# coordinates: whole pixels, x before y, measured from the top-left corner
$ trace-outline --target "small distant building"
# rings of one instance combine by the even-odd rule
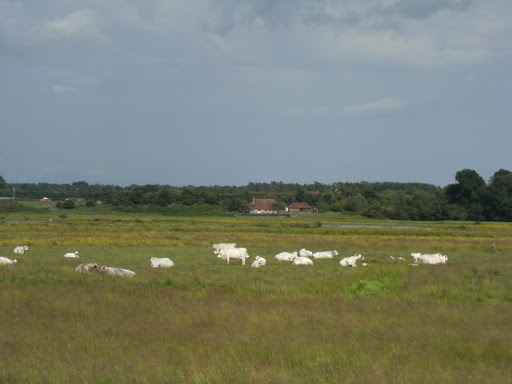
[[[51,202],[51,199],[47,197],[43,197],[41,200],[41,202]]]
[[[251,208],[250,213],[257,214],[275,214],[278,212],[274,210],[273,211],[272,207],[275,203],[275,199],[257,199],[253,198],[252,204]]]
[[[296,203],[292,203],[288,208],[288,211],[292,213],[312,213],[312,208],[309,204],[305,203],[304,203],[294,202]]]

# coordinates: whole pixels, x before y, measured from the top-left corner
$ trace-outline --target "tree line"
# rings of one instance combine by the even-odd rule
[[[448,185],[444,188],[422,183],[374,182],[340,182],[325,184],[317,182],[309,184],[285,183],[281,182],[259,183],[251,182],[244,186],[177,186],[153,184],[125,186],[92,184],[82,181],[65,184],[37,183],[8,183],[0,175],[0,196],[9,197],[14,193],[16,200],[20,201],[48,197],[57,202],[59,208],[74,208],[77,201],[91,207],[99,203],[109,204],[119,210],[164,210],[172,206],[211,206],[220,207],[227,212],[248,212],[254,198],[270,198],[276,200],[275,209],[282,210],[293,202],[304,202],[318,208],[320,212],[332,211],[359,214],[369,217],[402,220],[439,220],[512,221],[512,172],[502,169],[494,173],[487,183],[475,170],[465,169],[456,173],[455,177],[456,183]],[[6,207],[6,200],[1,200]]]

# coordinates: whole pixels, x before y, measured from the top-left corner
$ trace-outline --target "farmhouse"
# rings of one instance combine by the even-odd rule
[[[47,197],[43,197],[41,200],[41,202],[51,202],[51,199]]]
[[[312,208],[309,204],[305,203],[301,203],[295,202],[296,203],[292,203],[288,208],[289,213],[290,212],[297,213],[311,213],[313,209]]]
[[[275,204],[275,200],[273,199],[257,199],[253,198],[252,204],[251,208],[250,213],[261,214],[276,214],[277,212],[278,211],[272,209],[273,204]]]

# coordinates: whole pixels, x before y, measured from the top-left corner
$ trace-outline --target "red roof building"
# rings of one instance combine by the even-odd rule
[[[297,212],[310,213],[312,212],[312,208],[309,204],[305,203],[301,203],[295,202],[290,205],[288,209],[290,213],[291,212]]]
[[[272,208],[273,204],[275,204],[275,200],[273,199],[253,199],[253,201],[251,209],[251,213],[275,213],[275,212]]]

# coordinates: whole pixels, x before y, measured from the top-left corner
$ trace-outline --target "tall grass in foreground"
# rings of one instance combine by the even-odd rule
[[[437,236],[423,235],[424,230],[392,231],[375,229],[348,231],[318,228],[263,221],[190,219],[171,221],[64,223],[24,223],[0,226],[0,254],[10,257],[16,243],[29,243],[30,253],[18,256],[18,265],[0,268],[0,383],[224,383],[228,382],[245,383],[509,383],[512,376],[512,332],[512,268],[510,236],[492,228],[482,236],[465,236],[473,229],[435,229]],[[369,267],[340,268],[337,260],[318,260],[313,267],[298,267],[272,260],[278,251],[298,249],[299,245],[313,250],[339,248],[343,257],[362,250]],[[214,257],[208,247],[214,241],[234,240],[247,247],[251,256],[265,256],[269,264],[258,271],[234,262],[230,265]],[[447,265],[412,267],[389,259],[390,254],[407,257],[409,252],[448,249],[449,261]],[[138,273],[132,280],[98,275],[77,275],[73,269],[85,260],[132,269]],[[172,269],[153,269],[148,265],[150,256],[169,257],[177,264]],[[80,260],[62,259],[64,252],[79,250]],[[487,252],[489,240],[498,244],[496,253]]]

